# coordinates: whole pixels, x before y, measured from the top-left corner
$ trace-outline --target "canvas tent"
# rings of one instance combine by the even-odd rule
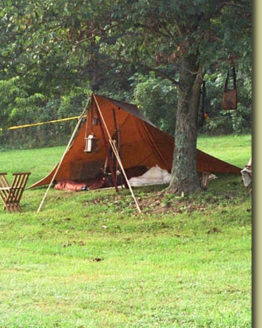
[[[170,172],[172,167],[172,162],[174,146],[174,138],[166,133],[161,131],[145,118],[141,111],[136,106],[99,95],[92,95],[88,110],[85,118],[79,128],[78,132],[63,159],[55,177],[55,182],[67,180],[78,181],[84,181],[93,180],[100,175],[108,162],[112,162],[115,170],[117,163],[110,149],[104,123],[106,123],[108,131],[112,139],[116,141],[117,147],[123,166],[129,178],[140,175],[142,169],[148,169],[157,165],[161,168]],[[240,168],[232,165],[207,154],[201,151],[197,150],[197,172],[225,173],[240,173]],[[98,147],[93,151],[89,152],[85,152],[87,136],[94,135]],[[56,170],[56,167],[45,177],[30,187],[36,187],[49,184]],[[103,118],[103,123],[97,108],[98,105]]]

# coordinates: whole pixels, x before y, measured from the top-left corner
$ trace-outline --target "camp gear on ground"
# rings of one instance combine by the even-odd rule
[[[249,187],[251,185],[252,179],[252,159],[250,159],[248,163],[242,171],[241,169],[241,174],[243,183],[245,187]]]
[[[157,165],[148,170],[147,172],[140,176],[131,178],[129,181],[132,187],[141,186],[152,185],[163,184],[167,184],[170,182],[171,178],[171,174],[166,170],[162,169]]]

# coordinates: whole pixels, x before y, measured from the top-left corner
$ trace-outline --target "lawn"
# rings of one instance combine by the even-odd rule
[[[118,328],[139,327],[232,328],[251,327],[251,198],[242,183],[240,175],[221,176],[209,183],[208,190],[201,194],[182,197],[161,194],[161,186],[153,188],[138,188],[134,190],[142,207],[142,215],[137,214],[132,199],[127,190],[122,190],[118,196],[111,190],[81,192],[77,193],[50,191],[41,212],[37,215],[36,211],[45,189],[27,190],[22,198],[23,213],[11,214],[0,211],[0,327],[12,328],[23,327],[107,327]],[[29,184],[35,182],[49,172],[63,154],[63,147],[54,148],[0,152],[0,171],[32,171]],[[251,136],[228,136],[211,138],[207,137],[198,139],[198,148],[240,167],[246,165],[251,153]]]
[[[251,148],[252,139],[251,135],[226,135],[228,136],[210,137],[202,137],[198,138],[197,147],[201,150],[205,151],[214,156],[224,160],[230,163],[240,167],[244,167],[247,163],[251,156],[252,146]]]

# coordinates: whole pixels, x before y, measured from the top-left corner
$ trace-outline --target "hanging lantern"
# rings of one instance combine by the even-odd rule
[[[92,117],[92,125],[94,126],[98,125],[99,120],[98,117]]]
[[[98,140],[92,132],[86,139],[85,137],[85,147],[84,152],[93,152],[97,150],[98,142]]]

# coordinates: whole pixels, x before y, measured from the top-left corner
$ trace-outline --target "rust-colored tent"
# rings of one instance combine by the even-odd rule
[[[149,121],[144,116],[136,106],[102,96],[97,95],[93,95],[88,110],[86,118],[80,127],[79,131],[64,158],[56,175],[55,180],[57,182],[64,180],[82,181],[95,178],[104,166],[108,155],[109,146],[107,134],[105,132],[105,127],[97,110],[96,101],[99,106],[102,115],[112,138],[117,136],[118,142],[118,148],[124,169],[132,172],[132,168],[145,167],[148,169],[156,165],[171,172],[174,146],[174,138],[158,129]],[[227,173],[240,173],[241,169],[237,167],[211,156],[201,151],[197,150],[197,172]],[[84,152],[86,139],[92,132],[98,141],[98,146],[96,151],[88,152]],[[45,177],[30,187],[34,187],[49,184],[55,172],[55,168]],[[129,178],[133,175],[129,173]],[[134,169],[133,172],[139,172]]]

